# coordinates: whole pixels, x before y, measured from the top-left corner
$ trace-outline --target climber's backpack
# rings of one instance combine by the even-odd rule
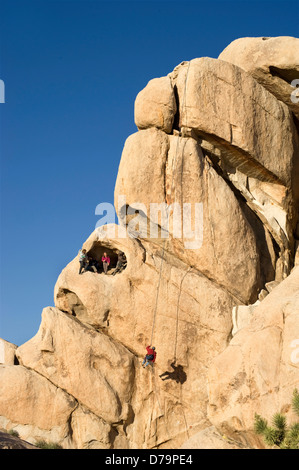
[[[154,355],[152,354],[147,354],[146,357],[147,360],[153,360],[154,359]]]

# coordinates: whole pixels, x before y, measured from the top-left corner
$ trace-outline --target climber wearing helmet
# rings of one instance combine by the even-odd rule
[[[153,365],[153,362],[154,364],[156,357],[156,353],[155,348],[153,345],[152,347],[148,346],[146,347],[147,353],[142,363],[142,365],[144,368],[148,366],[149,364]]]

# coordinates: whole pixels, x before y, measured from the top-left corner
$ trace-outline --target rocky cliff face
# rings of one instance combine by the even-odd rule
[[[90,271],[79,274],[78,256],[59,275],[54,292],[55,306],[44,309],[39,330],[34,338],[19,347],[1,341],[0,428],[17,430],[21,438],[33,443],[40,438],[56,442],[67,448],[129,448],[230,447],[222,438],[223,433],[230,438],[232,448],[264,446],[253,432],[254,412],[270,418],[275,411],[284,411],[290,423],[294,419],[290,405],[293,390],[299,383],[299,269],[298,265],[299,150],[298,123],[299,105],[289,99],[294,89],[287,80],[299,75],[299,40],[294,38],[245,38],[234,42],[224,50],[219,59],[201,58],[180,64],[168,76],[154,79],[137,95],[135,103],[135,121],[138,131],[125,141],[115,188],[115,204],[120,222],[119,226],[109,225],[94,231],[83,245],[88,254],[99,261],[105,251],[111,257],[111,268],[107,275]],[[141,368],[146,346],[151,343],[156,346],[157,358],[154,367]],[[127,267],[112,276],[119,250],[126,254]]]

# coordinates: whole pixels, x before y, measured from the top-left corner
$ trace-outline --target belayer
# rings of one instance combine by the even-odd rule
[[[142,363],[142,365],[144,368],[148,366],[149,364],[153,365],[153,362],[154,364],[156,357],[156,353],[155,348],[153,345],[152,347],[148,346],[146,347],[147,353]]]

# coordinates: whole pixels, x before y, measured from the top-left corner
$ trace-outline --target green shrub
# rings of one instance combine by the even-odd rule
[[[275,413],[272,419],[272,426],[268,425],[266,420],[256,413],[255,416],[254,429],[256,433],[263,436],[265,443],[271,446],[276,446],[282,449],[299,449],[299,422],[294,424],[289,427],[287,425],[285,416],[279,413]],[[296,388],[293,393],[292,406],[295,413],[299,416],[299,393]]]
[[[46,442],[48,441],[42,440],[37,440],[35,444],[36,446],[42,449],[62,449],[62,446],[56,443]]]

